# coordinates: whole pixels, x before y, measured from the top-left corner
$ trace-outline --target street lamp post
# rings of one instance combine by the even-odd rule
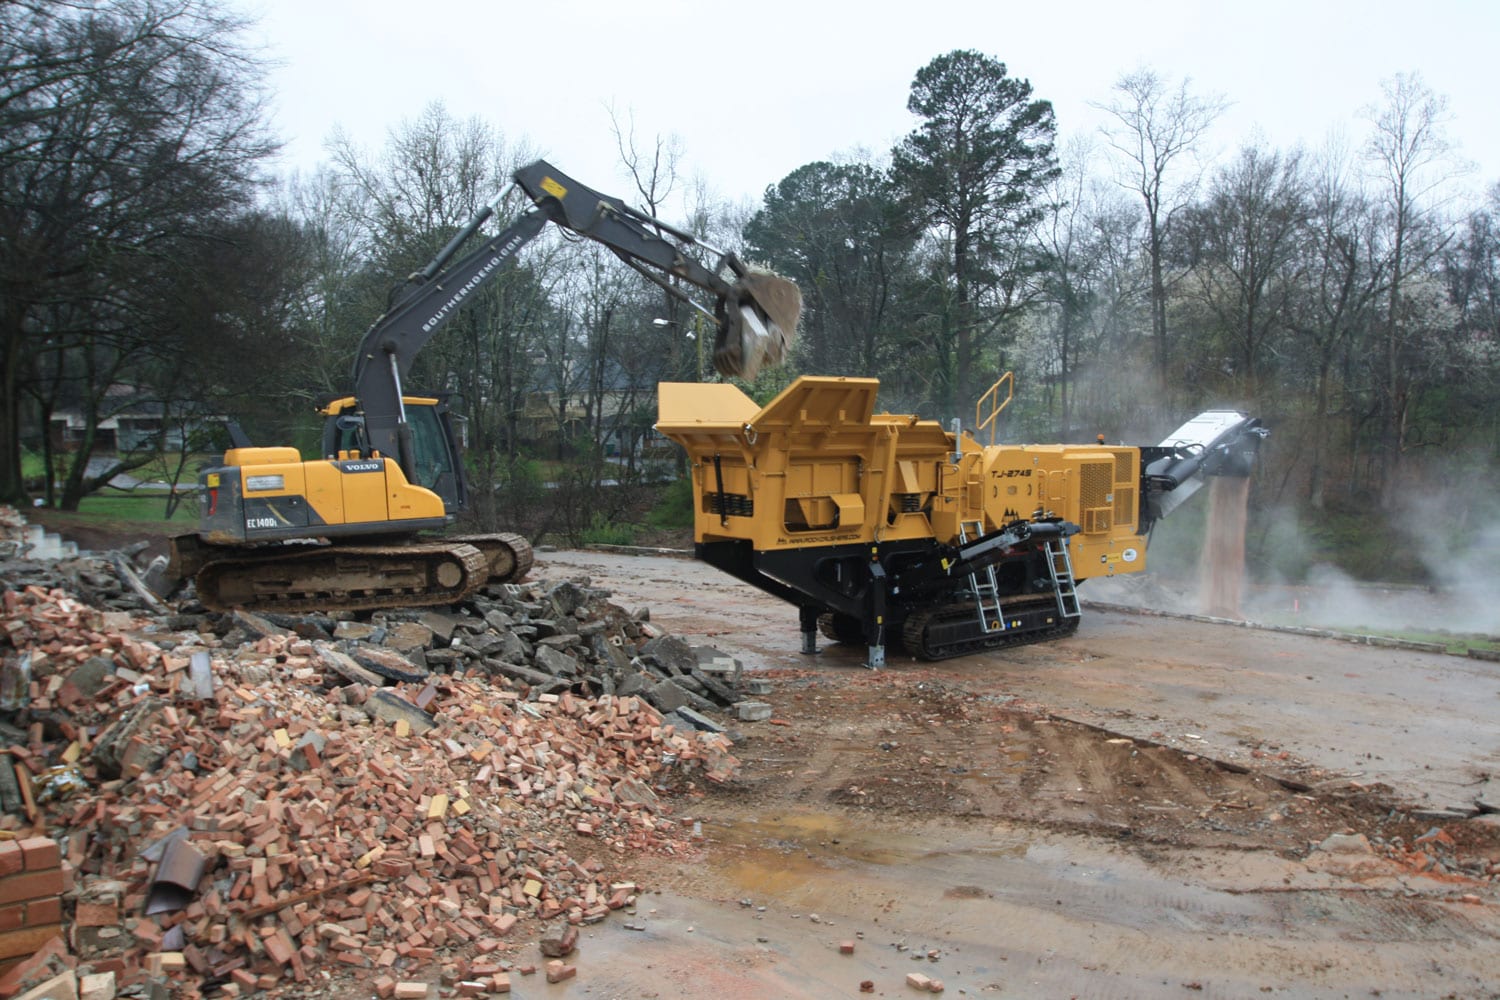
[[[702,318],[701,314],[694,314],[693,329],[684,331],[684,335],[687,340],[694,342],[695,348],[695,362],[694,381],[699,382],[704,381],[703,357]],[[658,328],[664,328],[669,326],[682,328],[679,322],[662,318],[656,318],[652,320],[652,325]]]

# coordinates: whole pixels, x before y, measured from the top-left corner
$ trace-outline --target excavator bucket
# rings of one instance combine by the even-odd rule
[[[719,327],[714,348],[714,366],[721,375],[753,379],[763,365],[775,365],[784,361],[794,340],[801,310],[801,292],[793,281],[765,270],[751,270],[732,286],[725,308],[725,315]]]

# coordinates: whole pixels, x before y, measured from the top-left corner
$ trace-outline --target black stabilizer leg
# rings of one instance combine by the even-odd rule
[[[801,653],[805,655],[816,655],[819,651],[817,647],[817,632],[819,613],[818,607],[800,606],[799,613],[802,642]]]
[[[869,568],[871,576],[871,584],[867,594],[864,628],[868,649],[867,667],[872,670],[883,668],[885,664],[886,573],[880,562],[871,562]]]

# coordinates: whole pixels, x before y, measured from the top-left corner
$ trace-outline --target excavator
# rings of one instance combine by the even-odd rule
[[[1212,476],[1248,477],[1267,430],[1258,419],[1233,410],[1208,410],[1155,446],[995,444],[996,418],[1013,397],[1014,377],[1007,372],[977,403],[973,431],[911,416],[875,412],[879,381],[867,378],[801,376],[762,408],[732,384],[661,383],[657,430],[683,447],[691,463],[696,557],[799,609],[803,653],[816,653],[818,633],[837,642],[866,645],[871,668],[884,666],[888,644],[920,659],[935,660],[1061,637],[1076,631],[1082,614],[1076,586],[1085,579],[1141,572],[1151,527]],[[975,435],[989,430],[990,441],[982,446]]]
[[[307,461],[292,447],[255,447],[231,425],[231,445],[219,465],[201,471],[199,530],[174,538],[168,575],[175,580],[193,579],[199,600],[209,608],[261,611],[359,610],[454,603],[490,582],[521,579],[532,565],[532,547],[518,534],[440,535],[466,507],[469,495],[448,406],[441,396],[408,393],[405,383],[416,354],[549,223],[605,245],[639,273],[714,321],[714,363],[722,374],[753,378],[761,366],[780,363],[794,338],[802,300],[795,284],[577,182],[542,160],[516,170],[514,181],[465,224],[422,271],[410,276],[362,338],[352,368],[352,392],[325,405],[321,457]],[[460,258],[453,259],[518,187],[532,203],[514,222]],[[699,304],[681,285],[709,293],[712,308]]]

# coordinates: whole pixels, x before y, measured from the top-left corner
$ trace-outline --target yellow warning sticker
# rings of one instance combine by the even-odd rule
[[[564,198],[566,194],[566,188],[555,180],[549,176],[543,178],[541,185],[542,189],[550,195],[560,200]]]

